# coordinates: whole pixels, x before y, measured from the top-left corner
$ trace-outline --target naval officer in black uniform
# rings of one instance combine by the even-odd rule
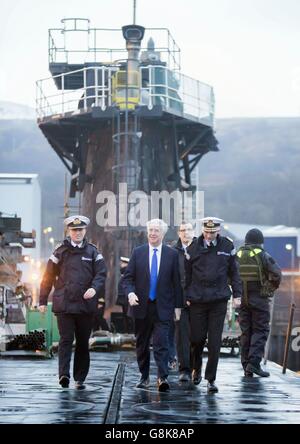
[[[242,289],[235,249],[232,240],[219,234],[222,220],[214,217],[202,218],[202,235],[187,248],[186,261],[186,299],[190,307],[191,343],[192,365],[192,377],[194,384],[199,384],[201,379],[202,355],[206,340],[208,340],[208,359],[205,372],[205,378],[208,382],[207,389],[209,393],[217,392],[218,388],[215,383],[218,361],[221,347],[223,326],[227,309],[227,303],[233,293],[235,309],[240,306]]]
[[[68,217],[64,222],[68,229],[69,236],[60,244],[55,249],[49,260],[41,283],[40,292],[39,308],[42,313],[46,313],[48,297],[54,285],[52,310],[56,314],[60,336],[59,347],[59,383],[64,388],[69,387],[70,375],[70,363],[72,351],[72,346],[75,335],[76,342],[73,371],[76,389],[85,389],[84,382],[89,370],[89,339],[98,302],[98,295],[104,288],[106,276],[106,268],[102,254],[98,251],[96,247],[85,239],[87,225],[91,221],[86,217],[79,215]]]

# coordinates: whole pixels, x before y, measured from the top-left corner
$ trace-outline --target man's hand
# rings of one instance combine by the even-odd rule
[[[191,302],[190,301],[186,301],[186,305],[189,307],[191,304]]]
[[[38,310],[41,312],[39,313],[45,314],[47,311],[47,306],[45,305],[40,305],[38,308]]]
[[[175,321],[179,321],[181,316],[181,308],[175,308]]]
[[[233,301],[233,307],[236,309],[240,308],[241,304],[241,298],[234,298]]]
[[[91,299],[95,296],[96,292],[94,288],[89,288],[85,293],[83,296],[84,299],[87,300]]]
[[[131,292],[132,293],[129,293],[128,297],[129,305],[131,306],[135,306],[139,305],[139,301],[138,297],[135,293]]]

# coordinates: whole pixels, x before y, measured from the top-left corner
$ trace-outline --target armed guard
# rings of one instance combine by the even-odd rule
[[[41,283],[39,308],[42,313],[46,312],[48,297],[54,285],[53,302],[52,310],[57,317],[58,327],[60,336],[59,347],[59,383],[64,388],[69,387],[70,375],[70,363],[72,352],[72,346],[75,335],[76,343],[74,359],[73,375],[76,389],[85,389],[84,382],[89,370],[89,339],[98,302],[98,295],[104,290],[106,275],[106,267],[102,255],[93,244],[87,242],[85,236],[87,226],[90,222],[88,218],[80,215],[67,218],[64,222],[68,229],[69,235],[62,244],[58,245],[49,260]]]
[[[237,258],[240,265],[240,274],[243,284],[242,302],[240,310],[239,321],[242,332],[241,339],[241,360],[244,371],[246,377],[251,377],[256,374],[262,377],[269,377],[269,372],[263,370],[260,366],[269,332],[270,313],[269,306],[269,301],[280,284],[281,278],[281,271],[278,265],[272,257],[263,249],[264,237],[261,231],[257,229],[252,229],[246,234],[245,241],[245,245],[240,248],[237,254]]]
[[[208,217],[203,219],[202,235],[187,248],[186,273],[186,298],[190,306],[192,364],[193,368],[192,377],[194,384],[198,384],[201,380],[202,354],[207,338],[208,342],[208,359],[205,372],[205,377],[208,381],[207,389],[209,393],[218,392],[215,382],[218,362],[222,340],[222,334],[225,317],[227,310],[227,303],[233,293],[234,307],[240,307],[242,287],[239,275],[235,249],[232,240],[219,234],[222,220],[214,217]]]

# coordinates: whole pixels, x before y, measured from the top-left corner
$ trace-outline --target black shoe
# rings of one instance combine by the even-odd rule
[[[68,376],[64,375],[59,378],[59,384],[60,384],[62,388],[68,388],[69,386],[70,378]]]
[[[75,388],[78,390],[84,390],[86,387],[82,381],[76,381],[75,384]]]
[[[150,384],[149,377],[146,378],[142,377],[141,377],[140,381],[136,384],[136,388],[138,388],[145,389],[149,387],[149,382]]]
[[[191,380],[191,375],[187,372],[180,372],[179,378],[179,382],[190,382]]]
[[[214,381],[210,381],[212,382],[208,382],[207,387],[207,392],[210,393],[217,393],[219,391],[217,386],[215,385]]]
[[[245,370],[244,372],[244,376],[247,377],[253,377],[253,373]]]
[[[192,372],[192,380],[194,385],[199,385],[202,379],[201,374],[201,370],[197,370],[195,368]]]
[[[159,393],[160,392],[165,392],[169,390],[170,388],[169,384],[166,378],[158,378],[157,383]]]
[[[245,371],[250,373],[254,373],[255,374],[262,377],[269,377],[270,375],[270,373],[261,369],[260,365],[256,365],[249,363],[248,363],[246,368]]]

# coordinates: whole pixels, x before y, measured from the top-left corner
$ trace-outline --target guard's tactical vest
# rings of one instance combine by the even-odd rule
[[[268,297],[272,296],[273,291],[270,291],[267,278],[264,271],[264,267],[262,261],[260,253],[262,253],[262,249],[257,247],[253,248],[249,246],[242,246],[237,253],[237,259],[239,263],[240,267],[240,276],[243,283],[244,296],[248,299],[248,282],[258,282],[261,286],[261,296]]]

